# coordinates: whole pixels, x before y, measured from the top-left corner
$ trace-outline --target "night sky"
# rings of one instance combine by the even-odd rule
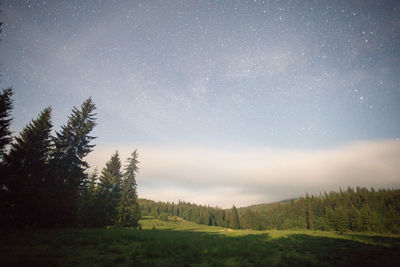
[[[239,206],[300,196],[306,192],[316,193],[349,186],[400,187],[400,1],[110,1],[6,1],[1,1],[0,19],[3,23],[0,46],[1,87],[13,86],[15,93],[13,130],[17,133],[45,107],[52,106],[55,130],[65,123],[73,106],[78,106],[91,95],[98,108],[98,124],[94,132],[96,148],[88,158],[90,166],[101,168],[117,148],[124,159],[134,148],[138,148],[141,171],[137,177],[139,197],[168,201],[183,200],[226,207],[234,204]]]

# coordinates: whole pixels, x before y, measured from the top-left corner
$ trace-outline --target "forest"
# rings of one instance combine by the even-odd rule
[[[359,232],[400,233],[400,189],[385,189],[377,190],[358,187],[354,189],[350,187],[346,190],[333,191],[315,196],[309,195],[288,201],[257,205],[241,208],[222,209],[188,203],[181,201],[176,204],[167,202],[156,202],[149,200],[139,199],[143,215],[149,215],[164,219],[170,216],[178,216],[190,221],[202,224],[227,227],[237,229],[269,230],[274,229],[282,230],[295,229],[301,229],[346,232]]]
[[[96,138],[89,135],[96,124],[96,107],[92,99],[88,98],[79,108],[74,107],[66,123],[61,126],[61,130],[52,135],[53,127],[51,119],[51,107],[46,108],[22,130],[20,134],[13,139],[10,127],[12,121],[11,114],[13,107],[13,88],[6,88],[0,95],[0,172],[0,211],[2,215],[0,221],[0,227],[37,228],[70,227],[102,227],[110,225],[137,227],[140,216],[140,210],[138,205],[135,176],[138,171],[138,155],[135,149],[127,160],[125,168],[121,171],[121,163],[118,152],[114,153],[100,174],[95,170],[89,174],[89,165],[83,158],[93,150],[92,140]]]

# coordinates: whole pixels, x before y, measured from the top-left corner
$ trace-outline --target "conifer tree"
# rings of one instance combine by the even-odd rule
[[[136,191],[137,186],[136,182],[135,177],[139,169],[136,165],[140,162],[137,160],[138,154],[136,149],[127,160],[128,164],[125,169],[124,177],[121,194],[117,209],[118,209],[118,224],[124,227],[129,226],[134,227],[138,227],[138,221],[141,216],[140,208],[138,202],[137,189]]]
[[[51,131],[52,127],[51,120],[51,109],[50,107],[43,110],[38,117],[26,126],[11,146],[10,153],[4,157],[9,171],[10,180],[7,186],[9,191],[10,203],[13,207],[10,211],[16,225],[23,226],[21,225],[43,226],[48,223],[49,215],[47,211],[47,206],[51,200],[51,189],[49,186],[51,178],[49,164],[49,158],[51,150]]]
[[[101,215],[100,214],[102,225],[109,225],[115,223],[117,215],[116,209],[121,193],[121,186],[122,178],[121,167],[121,163],[118,151],[116,151],[111,157],[102,171],[100,178],[100,182],[98,186],[97,203],[103,211]]]
[[[229,227],[233,229],[239,229],[240,227],[239,218],[237,210],[235,206],[233,206],[230,212],[229,217]]]
[[[8,205],[7,195],[8,195],[7,185],[9,181],[9,176],[7,172],[7,169],[3,162],[3,158],[5,153],[5,148],[12,140],[11,136],[11,132],[9,128],[12,119],[11,119],[10,115],[12,108],[12,97],[11,99],[13,93],[12,88],[4,89],[0,95],[0,214],[4,214],[0,220],[0,225],[5,225],[8,221],[6,214],[9,214]]]
[[[10,88],[4,89],[3,90],[3,91],[0,95],[0,158],[1,160],[3,156],[5,151],[5,147],[10,143],[12,139],[11,136],[11,132],[9,128],[11,123],[12,119],[10,116],[11,111],[13,107],[12,103],[12,99],[13,91],[11,87]]]
[[[314,219],[312,207],[312,200],[309,196],[307,192],[306,195],[304,206],[304,214],[306,226],[306,229],[313,229],[314,221]]]
[[[81,184],[85,178],[85,171],[89,165],[82,159],[91,152],[94,146],[90,142],[95,138],[89,135],[95,126],[95,119],[96,114],[94,112],[96,107],[91,97],[82,103],[80,110],[74,107],[72,113],[69,117],[67,123],[61,127],[61,131],[56,133],[56,137],[54,138],[55,148],[53,152],[52,166],[55,172],[57,187],[56,185],[58,208],[58,224],[74,225],[76,219],[79,195],[79,191]]]
[[[115,209],[120,198],[122,186],[122,178],[123,176],[121,170],[121,162],[118,151],[117,150],[113,156],[112,156],[110,161],[108,165],[106,166],[106,170],[104,170],[110,174],[111,174],[112,188],[112,197],[113,207],[115,207]]]
[[[225,211],[221,209],[217,209],[216,214],[216,222],[215,222],[217,226],[227,226],[226,223],[227,223],[226,219],[226,215]]]

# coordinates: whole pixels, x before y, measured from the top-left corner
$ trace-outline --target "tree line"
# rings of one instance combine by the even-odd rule
[[[179,201],[178,203],[170,202],[157,202],[145,199],[139,199],[139,204],[141,208],[143,216],[152,216],[164,220],[168,220],[168,216],[177,216],[189,221],[201,224],[204,224],[212,226],[221,226],[236,229],[241,228],[238,211],[234,205],[231,209],[223,209],[218,207],[214,207],[199,205],[183,201]]]
[[[348,231],[357,232],[381,232],[400,233],[400,189],[384,189],[376,190],[372,188],[358,187],[355,189],[348,187],[346,191],[341,189],[337,191],[326,192],[322,194],[302,197],[297,200],[293,200],[283,203],[276,203],[269,207],[255,206],[249,209],[260,216],[259,225],[264,229],[291,229],[332,230],[340,232]],[[241,212],[245,213],[246,209]]]
[[[92,142],[95,137],[89,135],[96,125],[96,107],[91,97],[85,100],[79,108],[74,107],[66,123],[53,135],[53,125],[51,119],[51,107],[47,107],[20,132],[18,136],[13,136],[10,127],[12,121],[11,112],[13,108],[13,91],[11,87],[3,90],[0,96],[0,214],[0,227],[66,227],[81,226],[85,227],[110,225],[129,226],[137,227],[140,216],[140,209],[138,205],[135,176],[138,171],[138,155],[136,150],[132,153],[123,172],[121,170],[121,163],[117,152],[109,159],[99,178],[96,171],[89,173],[89,165],[84,159],[94,148]]]
[[[377,190],[358,187],[354,189],[350,187],[346,190],[333,191],[317,195],[305,196],[295,200],[266,204],[256,205],[238,209],[234,206],[230,209],[224,209],[193,204],[182,201],[177,203],[163,202],[157,202],[149,200],[139,199],[143,215],[149,215],[161,218],[169,218],[165,216],[178,216],[190,221],[202,224],[228,227],[236,229],[252,229],[257,230],[280,229],[305,229],[314,230],[337,231],[341,233],[346,231],[357,232],[381,232],[400,233],[400,189],[385,189]]]

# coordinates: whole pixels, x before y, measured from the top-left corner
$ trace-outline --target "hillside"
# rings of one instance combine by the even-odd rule
[[[333,191],[316,196],[307,194],[295,200],[288,200],[266,204],[253,205],[248,207],[227,209],[198,205],[181,201],[177,203],[161,202],[156,202],[149,200],[139,200],[143,215],[149,215],[161,218],[168,216],[177,216],[196,223],[212,226],[220,226],[234,228],[261,230],[274,229],[301,229],[346,232],[356,232],[400,233],[400,189],[383,189],[377,190],[358,187],[354,189],[350,187],[346,190]]]
[[[264,212],[269,211],[279,206],[284,205],[291,202],[292,200],[294,201],[298,199],[299,198],[296,198],[292,199],[287,199],[275,202],[268,203],[264,203],[256,204],[248,206],[237,208],[239,213],[240,214],[241,214],[248,209],[255,212]]]

